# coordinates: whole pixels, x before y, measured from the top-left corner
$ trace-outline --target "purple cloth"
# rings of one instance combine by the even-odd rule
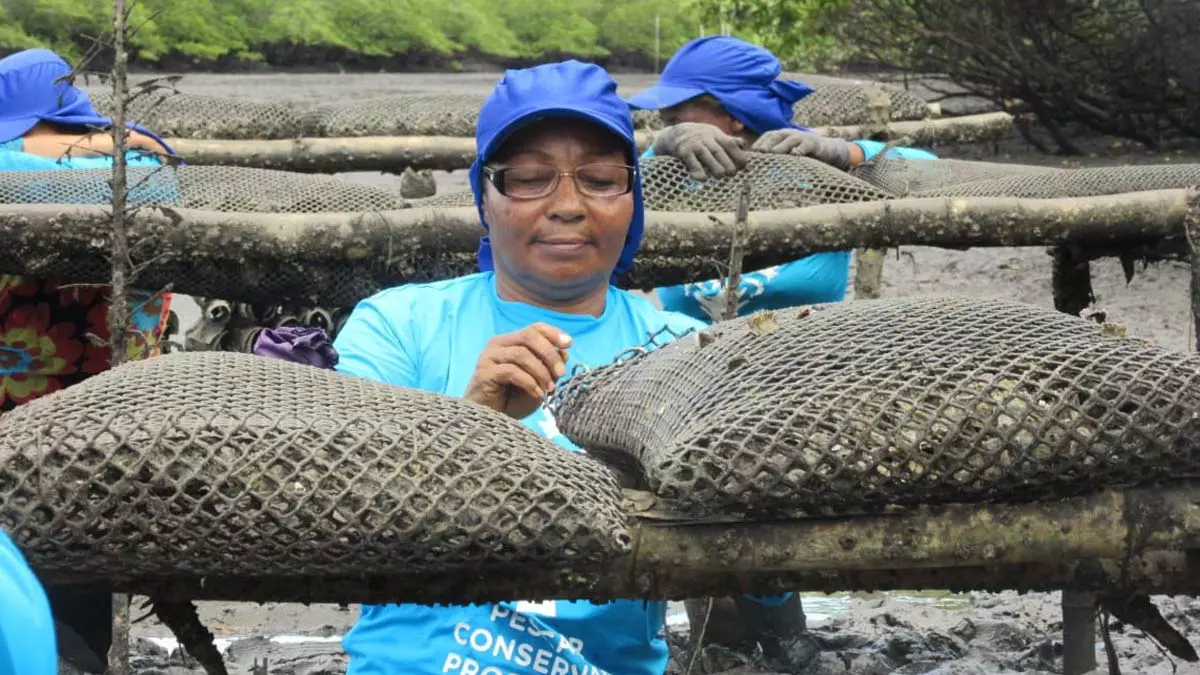
[[[325,369],[334,369],[339,359],[337,351],[329,341],[327,335],[323,329],[312,327],[282,327],[262,330],[255,340],[253,351],[254,355],[309,365]]]

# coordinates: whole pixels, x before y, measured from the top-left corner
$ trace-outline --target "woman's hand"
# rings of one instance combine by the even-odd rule
[[[749,149],[754,152],[797,155],[809,157],[846,171],[863,163],[863,152],[858,146],[846,141],[796,129],[779,129],[766,132]]]
[[[540,406],[545,395],[552,391],[558,378],[565,374],[568,356],[565,350],[571,343],[571,338],[563,332],[544,323],[535,323],[520,331],[497,336],[490,340],[478,360],[464,398],[504,413],[516,419],[521,419],[531,414]]]
[[[693,180],[701,181],[711,178],[720,178],[733,175],[746,165],[747,160],[743,150],[743,140],[726,134],[717,127],[709,124],[684,122],[666,128],[656,134],[653,146],[656,155],[674,156],[683,162]]]

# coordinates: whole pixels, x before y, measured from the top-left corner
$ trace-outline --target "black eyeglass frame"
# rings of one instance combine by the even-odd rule
[[[520,167],[500,167],[484,166],[481,172],[488,181],[494,185],[500,194],[511,199],[525,200],[540,199],[550,195],[556,191],[563,176],[569,176],[574,180],[576,188],[582,194],[590,198],[599,199],[608,199],[620,197],[633,191],[638,172],[638,167],[622,164],[614,164],[603,162],[593,162],[577,166],[574,171],[556,171],[553,181],[544,194],[533,196],[512,196],[505,191],[504,182],[504,176],[506,172]],[[627,188],[622,192],[609,195],[591,195],[580,184],[577,178],[577,172],[581,167],[596,165],[624,168],[627,172]]]

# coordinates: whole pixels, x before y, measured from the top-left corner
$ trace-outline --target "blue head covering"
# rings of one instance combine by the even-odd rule
[[[782,71],[782,64],[769,51],[740,39],[727,36],[712,36],[694,40],[684,45],[666,64],[657,84],[630,97],[627,102],[634,108],[655,110],[670,107],[704,94],[717,98],[726,110],[753,132],[760,135],[768,131],[785,128],[810,129],[792,122],[794,104],[813,91],[808,85],[796,81],[776,79]]]
[[[604,127],[626,142],[632,163],[636,166],[638,154],[631,113],[627,104],[616,94],[616,83],[602,67],[572,60],[524,69],[507,70],[481,108],[476,130],[477,156],[469,171],[469,179],[482,225],[488,230],[482,207],[484,187],[482,169],[494,153],[512,133],[530,122],[555,117],[582,119]],[[644,212],[640,171],[633,186],[634,211],[623,249],[613,275],[614,279],[631,267],[643,234]],[[489,236],[481,239],[477,256],[480,269],[487,271],[494,269]]]
[[[0,142],[5,142],[22,136],[40,121],[44,121],[71,126],[111,127],[112,121],[95,110],[86,92],[62,79],[71,72],[70,66],[54,52],[44,49],[27,49],[0,60]],[[147,135],[162,143],[162,138],[139,125],[128,123],[129,127]],[[163,147],[174,153],[164,142]]]

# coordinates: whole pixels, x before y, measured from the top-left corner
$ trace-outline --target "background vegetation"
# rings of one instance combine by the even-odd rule
[[[948,94],[981,98],[1035,121],[1050,137],[1053,149],[1072,154],[1081,152],[1070,137],[1078,130],[1132,139],[1154,149],[1187,138],[1200,138],[1200,0],[694,0],[702,20],[717,17],[737,27],[741,34],[770,48],[793,67],[848,65],[857,70],[897,70],[919,75],[922,81]]]
[[[571,57],[595,61],[610,68],[653,70],[686,41],[703,33],[730,32],[772,49],[791,71],[900,70],[949,85],[945,90],[985,99],[1037,121],[1060,151],[1075,152],[1066,127],[1134,139],[1152,147],[1182,136],[1200,136],[1200,0],[137,0],[132,15],[132,63],[141,68],[225,70],[258,66],[388,70],[493,69]],[[48,46],[77,59],[110,24],[111,0],[0,0],[0,53],[32,46]],[[661,40],[656,60],[656,16]]]
[[[515,63],[567,56],[586,58],[609,65],[653,69],[655,62],[655,16],[660,18],[661,62],[700,31],[716,32],[716,26],[703,27],[691,0],[137,0],[132,17],[131,51],[135,65],[171,68],[225,68],[240,65],[380,67],[389,70],[462,67],[477,63]],[[71,58],[78,58],[111,23],[111,0],[0,0],[0,52],[35,46],[50,47]]]

